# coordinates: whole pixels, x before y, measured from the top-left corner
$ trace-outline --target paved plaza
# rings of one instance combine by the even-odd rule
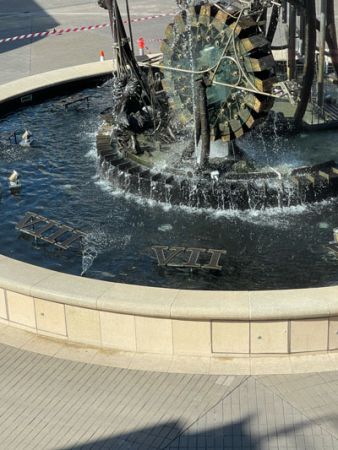
[[[104,50],[107,58],[112,55],[110,29],[106,28],[92,31],[72,32],[59,34],[54,36],[37,38],[30,37],[0,44],[0,83],[8,82],[18,78],[46,71],[83,63],[98,61],[100,50]],[[108,20],[106,11],[98,7],[97,0],[84,1],[80,0],[69,1],[65,0],[0,0],[0,39],[26,35],[33,33],[46,31],[105,24]],[[160,44],[159,40],[163,35],[166,24],[170,22],[171,16],[166,16],[133,24],[135,42],[139,36],[144,37],[148,51],[157,52]],[[131,0],[131,14],[133,19],[162,14],[169,14],[175,12],[176,0],[147,1],[143,0]],[[121,2],[123,15],[125,2]]]
[[[189,361],[176,362],[174,368],[164,361],[161,370],[152,371],[151,362],[145,358],[139,366],[126,354],[118,357],[112,352],[104,352],[89,348],[69,346],[54,341],[36,337],[22,330],[0,326],[0,448],[5,450],[88,449],[198,449],[307,450],[338,449],[338,371],[317,362],[311,365],[311,357],[306,357],[312,372],[277,375],[247,375],[243,369],[244,361],[230,361],[234,373],[222,375],[222,361],[219,375],[209,375],[205,361],[197,359],[189,366]],[[26,38],[0,44],[0,84],[25,76],[59,68],[98,60],[101,48],[110,56],[111,46],[109,28],[92,31],[71,32],[44,38]],[[79,27],[107,23],[106,12],[98,8],[96,0],[0,0],[0,39],[56,29]],[[175,0],[131,0],[133,19],[162,13],[168,16],[135,23],[135,37],[144,36],[150,52],[157,51],[164,27],[170,20],[169,14],[175,11]],[[270,372],[269,359],[266,359],[266,373]]]
[[[120,358],[113,352],[103,352],[92,348],[78,347],[37,337],[19,329],[0,326],[0,416],[1,448],[9,449],[211,449],[293,450],[298,449],[338,449],[338,371],[302,374],[261,376],[179,373],[126,369],[127,359]]]

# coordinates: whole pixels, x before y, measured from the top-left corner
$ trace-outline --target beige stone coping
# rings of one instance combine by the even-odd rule
[[[88,78],[95,76],[110,74],[114,69],[114,65],[112,61],[105,61],[103,62],[97,62],[59,69],[31,76],[30,76],[7,83],[0,86],[0,104],[6,101],[42,90],[48,87],[59,85],[66,82]]]
[[[323,288],[277,291],[258,291],[254,292],[240,291],[203,291],[156,288],[116,283],[84,278],[52,271],[28,264],[0,255],[0,287],[12,291],[33,297],[70,305],[122,314],[162,318],[193,320],[230,320],[245,321],[280,320],[321,318],[338,316],[338,288],[334,287]]]

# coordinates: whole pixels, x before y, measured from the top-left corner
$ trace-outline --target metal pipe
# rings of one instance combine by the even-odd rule
[[[282,14],[282,23],[285,24],[287,23],[288,19],[288,5],[286,0],[282,0],[281,2]]]
[[[130,42],[132,51],[134,54],[134,47],[133,36],[131,22],[130,11],[129,4],[129,0],[126,0],[126,5],[127,17],[129,30]]]
[[[306,14],[305,31],[305,47],[304,68],[302,81],[300,95],[299,94],[300,99],[294,117],[296,129],[300,129],[302,125],[302,121],[307,108],[308,103],[310,100],[313,83],[315,75],[315,62],[316,40],[316,7],[315,0],[305,0],[305,10]]]
[[[293,81],[296,77],[296,8],[292,5],[290,5],[289,14],[289,36],[288,59],[288,79]]]
[[[317,80],[318,98],[318,103],[319,107],[323,108],[324,104],[324,86],[325,64],[325,47],[326,39],[327,17],[327,0],[321,0],[320,22],[319,45],[318,70]]]
[[[117,49],[118,43],[118,39],[116,27],[116,21],[114,16],[115,4],[113,6],[113,0],[105,0],[107,10],[108,10],[110,25],[112,36],[113,46],[112,44],[113,56],[113,61],[114,59],[116,65],[117,71],[119,74],[120,65],[120,61],[118,57],[118,53]]]
[[[326,40],[329,48],[330,54],[335,71],[338,77],[338,52],[337,37],[335,19],[335,7],[334,0],[327,0],[327,23]]]
[[[304,15],[302,11],[300,11],[300,25],[299,34],[299,38],[301,42],[300,47],[300,53],[303,57],[304,56],[305,50],[305,46],[304,42],[305,38],[305,20]]]
[[[268,41],[272,44],[277,29],[280,15],[280,7],[273,5],[270,21],[268,29],[266,36]]]
[[[117,40],[117,56],[119,60],[119,66],[121,71],[125,72],[127,66],[127,62],[125,56],[125,42],[126,36],[122,20],[120,14],[119,6],[118,5],[117,0],[113,0],[114,20],[116,32]]]
[[[201,147],[200,166],[202,170],[208,166],[210,151],[210,128],[209,123],[208,112],[207,87],[204,81],[202,79],[198,84],[198,103],[200,119],[201,131]]]
[[[260,22],[262,23],[261,27],[264,34],[266,34],[267,30],[267,8],[265,7],[260,17]]]

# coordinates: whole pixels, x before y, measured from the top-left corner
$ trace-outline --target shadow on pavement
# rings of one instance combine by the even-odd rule
[[[290,434],[294,435],[309,424],[305,423],[300,423],[287,427],[275,430],[272,436],[265,434],[257,435],[251,431],[251,423],[255,418],[248,416],[240,421],[231,423],[222,427],[208,429],[200,432],[193,432],[188,429],[183,429],[178,422],[170,422],[158,426],[146,428],[130,433],[118,435],[113,437],[65,448],[62,450],[97,450],[102,449],[123,450],[150,449],[177,450],[197,449],[218,450],[222,449],[233,450],[245,449],[248,450],[260,450],[263,448],[269,448],[269,439],[275,440],[274,444],[277,445],[277,439]]]
[[[0,0],[0,41],[4,38],[11,38],[17,36],[27,35],[27,34],[52,30],[60,24],[52,17],[40,6],[33,0]],[[35,41],[40,40],[45,38],[45,36],[34,37],[19,39],[12,41],[0,43],[0,54],[20,48],[28,45]]]

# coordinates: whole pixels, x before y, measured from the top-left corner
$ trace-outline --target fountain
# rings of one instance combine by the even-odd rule
[[[138,63],[131,52],[117,2],[104,3],[110,13],[118,68],[114,84],[114,95],[118,98],[111,113],[105,115],[106,123],[97,137],[97,147],[106,176],[114,186],[133,194],[161,202],[190,207],[222,209],[259,209],[270,207],[287,207],[320,201],[336,196],[338,192],[338,166],[333,159],[306,166],[271,167],[267,160],[265,165],[258,164],[254,157],[247,155],[243,148],[243,137],[253,129],[258,143],[262,136],[278,130],[285,134],[299,133],[308,100],[308,89],[314,79],[306,80],[308,67],[304,63],[304,82],[299,94],[292,81],[282,81],[273,57],[271,44],[264,33],[262,19],[267,7],[257,2],[236,5],[223,2],[180,2],[181,10],[166,30],[162,46],[163,57],[144,59]],[[298,94],[300,98],[293,120],[286,120],[283,114],[271,111],[274,103],[291,103]],[[310,12],[306,16],[310,21]]]
[[[276,47],[271,44],[276,28],[276,4],[272,9],[269,28],[264,18],[267,6],[259,3],[179,2],[178,14],[165,30],[161,55],[135,57],[116,1],[100,2],[108,10],[112,26],[113,46],[116,65],[113,76],[100,81],[96,87],[74,94],[74,84],[67,89],[70,94],[53,101],[27,107],[2,120],[0,131],[0,153],[4,180],[2,198],[5,219],[2,234],[2,252],[50,268],[94,278],[167,287],[217,289],[266,289],[311,287],[335,284],[337,280],[336,244],[330,244],[333,228],[337,227],[336,200],[338,181],[335,121],[325,119],[324,111],[335,111],[335,84],[325,87],[330,90],[330,104],[327,100],[321,108],[314,106],[317,98],[308,98],[297,76],[287,78],[284,66],[276,58]],[[67,242],[74,242],[73,237],[82,239],[82,257]],[[27,217],[42,217],[41,222],[27,228]],[[316,119],[309,125],[310,110]],[[17,224],[18,233],[13,236],[13,224]],[[300,110],[307,106],[300,123]],[[303,78],[307,76],[308,67],[305,63]],[[64,83],[59,90],[64,94],[66,88]],[[31,145],[19,145],[23,139]],[[284,9],[278,8],[278,18]],[[87,81],[94,87],[97,81]],[[51,228],[57,222],[59,228]]]
[[[184,355],[217,356],[224,354],[276,354],[337,350],[338,285],[337,235],[338,205],[336,76],[324,70],[338,71],[336,40],[331,21],[332,1],[328,0],[327,20],[316,21],[313,0],[280,5],[275,2],[179,2],[178,14],[165,31],[161,55],[135,57],[116,0],[100,1],[109,11],[113,31],[114,70],[109,62],[54,72],[49,83],[49,75],[34,76],[30,89],[20,81],[4,88],[4,100],[0,102],[0,161],[2,226],[0,232],[0,320],[45,335],[117,350]],[[288,44],[272,40],[282,22],[290,22]],[[316,57],[316,27],[322,30],[318,49],[317,78],[313,70]],[[19,138],[27,129],[34,138],[30,145],[20,145]],[[302,24],[297,40],[294,22]],[[327,64],[326,40],[331,58]],[[211,363],[210,372],[220,370]]]

